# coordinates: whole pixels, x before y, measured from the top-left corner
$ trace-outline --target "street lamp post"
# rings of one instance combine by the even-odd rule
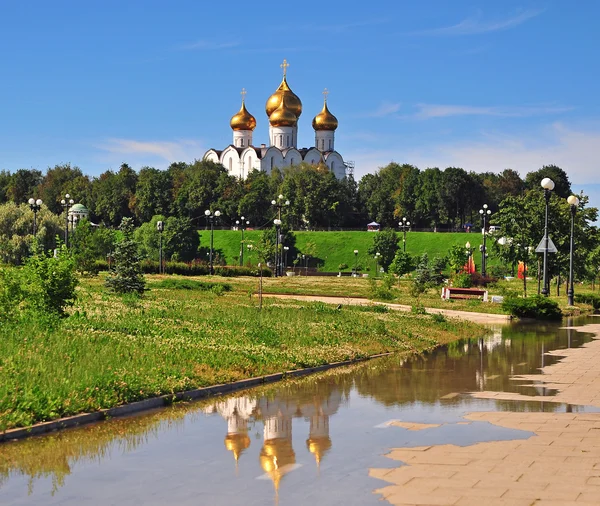
[[[284,246],[283,248],[284,252],[284,256],[283,269],[287,269],[287,260],[288,252],[290,248],[288,246]]]
[[[354,265],[354,277],[358,276],[357,275],[358,257],[358,251],[356,248],[354,251],[355,260]]]
[[[410,228],[410,221],[407,221],[406,217],[403,217],[401,222],[399,222],[399,228],[402,230],[403,234],[403,251],[406,252],[406,234],[407,232]]]
[[[568,197],[567,202],[570,204],[571,214],[570,248],[569,276],[569,286],[567,294],[568,296],[568,305],[573,307],[574,303],[574,284],[573,267],[574,245],[574,224],[577,207],[579,204],[579,200],[576,196],[572,195]]]
[[[40,199],[34,200],[36,199],[31,198],[27,201],[30,207],[34,214],[33,227],[33,233],[34,237],[36,235],[37,227],[37,213],[41,208],[42,203],[43,205],[43,201]]]
[[[241,230],[241,237],[240,258],[240,266],[243,266],[244,248],[244,232],[247,225],[249,225],[249,221],[244,218],[246,217],[242,216],[241,216],[240,220],[236,220],[236,224]]]
[[[65,208],[65,234],[64,238],[65,242],[65,247],[68,247],[68,226],[69,222],[68,211],[69,207],[74,204],[74,200],[72,199],[71,198],[70,194],[66,193],[65,198],[60,201],[61,205]]]
[[[222,214],[218,210],[213,213],[209,210],[205,210],[205,215],[207,219],[210,223],[211,229],[210,243],[209,260],[209,269],[210,275],[214,275],[213,256],[213,246],[214,224],[215,220]]]
[[[378,276],[378,261],[381,255],[379,252],[376,252],[375,257],[374,255],[375,261],[375,276]]]
[[[248,244],[247,246],[248,252],[248,256],[250,264],[251,262],[251,255],[253,247],[253,245],[252,244]]]
[[[281,223],[282,223],[280,219],[275,219],[274,224],[276,228],[276,241],[275,260],[274,265],[275,269],[274,274],[277,278],[279,274],[280,254],[279,248],[280,244],[280,233]]]
[[[157,226],[157,230],[159,234],[159,274],[163,274],[164,272],[163,263],[162,242],[162,233],[164,229],[164,222],[162,221],[158,221],[156,225]]]
[[[470,261],[472,254],[472,250],[470,242],[467,242],[465,245],[466,250],[468,257],[467,264],[469,271],[470,269]],[[470,275],[470,272],[469,273]]]
[[[482,232],[483,236],[483,244],[481,249],[482,257],[482,276],[486,278],[487,262],[486,240],[487,234],[486,221],[488,216],[491,215],[491,210],[489,209],[487,204],[483,204],[483,208],[479,210],[479,214],[481,215],[483,224]]]
[[[541,180],[541,185],[544,190],[545,206],[544,244],[543,259],[543,287],[541,291],[542,295],[547,296],[549,295],[548,262],[549,237],[548,232],[548,221],[549,203],[551,192],[555,188],[555,183],[549,178],[545,178]]]

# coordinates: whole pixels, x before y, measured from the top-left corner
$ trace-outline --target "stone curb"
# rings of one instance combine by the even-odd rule
[[[338,367],[355,364],[364,361],[391,355],[392,351],[359,359],[332,363],[314,367],[283,372],[238,381],[226,384],[222,384],[156,397],[90,413],[84,413],[47,422],[43,422],[29,427],[13,429],[0,433],[0,443],[40,435],[46,433],[105,420],[109,418],[124,416],[149,410],[168,406],[177,401],[187,401],[225,394],[265,384],[276,382],[286,378],[300,377]]]

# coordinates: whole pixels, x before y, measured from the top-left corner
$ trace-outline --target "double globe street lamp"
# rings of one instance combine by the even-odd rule
[[[250,224],[249,220],[246,220],[244,216],[241,216],[240,220],[236,220],[236,225],[240,230],[241,228],[241,236],[240,259],[240,266],[243,266],[244,258],[244,234],[245,228]]]
[[[209,210],[205,210],[205,215],[207,219],[210,223],[211,229],[210,241],[209,262],[209,269],[210,275],[214,275],[213,256],[213,246],[214,226],[215,220],[222,214],[218,210],[213,213]]]
[[[281,210],[286,207],[290,205],[290,201],[286,199],[281,193],[277,198],[272,200],[271,203],[277,210],[278,216],[274,221],[274,224],[276,228],[276,240],[275,263],[275,269],[274,273],[275,277],[279,276],[281,274],[280,267],[282,255],[280,251],[280,245],[282,245],[281,228],[282,223],[281,216]]]
[[[33,233],[34,237],[36,235],[37,227],[37,216],[36,218],[37,213],[41,208],[43,201],[39,199],[30,198],[28,201],[30,208],[33,212],[34,213],[33,226]]]
[[[544,244],[543,251],[543,287],[541,292],[544,296],[548,296],[550,291],[549,289],[548,268],[548,256],[549,244],[548,225],[549,203],[551,192],[555,188],[555,183],[549,178],[545,178],[541,180],[541,185],[544,190],[545,206],[545,213],[544,236],[543,240]]]
[[[570,245],[569,279],[569,287],[567,292],[568,300],[568,305],[573,307],[574,303],[574,278],[573,271],[574,249],[574,223],[578,204],[579,206],[579,201],[578,197],[572,195],[567,198],[568,205],[570,205],[571,215]]]
[[[65,247],[68,247],[68,230],[69,220],[68,211],[69,207],[73,205],[75,201],[71,198],[70,194],[66,193],[65,198],[60,201],[60,203],[65,209]]]
[[[411,223],[409,222],[411,221],[407,221],[406,217],[403,217],[401,222],[399,222],[399,228],[402,230],[403,234],[403,251],[406,252],[406,236],[407,232],[410,228]]]
[[[487,262],[486,240],[487,234],[487,219],[491,214],[491,210],[489,209],[487,204],[483,204],[483,208],[479,210],[479,214],[481,215],[482,219],[482,224],[483,244],[481,248],[482,260],[482,276],[486,278]]]

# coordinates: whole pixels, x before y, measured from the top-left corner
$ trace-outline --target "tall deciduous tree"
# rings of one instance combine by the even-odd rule
[[[556,165],[547,165],[536,171],[530,172],[526,175],[525,182],[525,187],[528,189],[539,189],[542,179],[547,178],[552,179],[555,184],[554,193],[560,197],[567,198],[571,193],[571,184],[565,171]]]

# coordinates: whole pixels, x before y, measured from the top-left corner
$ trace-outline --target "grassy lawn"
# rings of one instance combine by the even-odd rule
[[[232,290],[207,291],[201,284],[164,282],[167,277],[148,276],[150,292],[141,298],[108,294],[102,285],[102,279],[83,280],[76,304],[65,319],[27,318],[17,324],[0,326],[0,430],[114,406],[154,396],[281,371],[364,357],[383,352],[417,353],[461,337],[481,335],[485,330],[475,324],[455,321],[437,321],[430,316],[388,311],[374,306],[337,308],[325,304],[265,299],[262,312],[257,310],[258,298],[249,295],[256,287],[257,279],[202,278],[202,282],[231,283]],[[284,278],[265,281],[265,289],[323,291],[325,285],[313,285],[318,278]],[[331,278],[326,290],[367,295],[368,283],[362,279],[343,279],[346,283],[334,285],[343,278]]]
[[[353,250],[358,250],[358,263],[369,272],[375,269],[374,258],[366,253],[371,246],[376,233],[372,232],[353,231],[343,232],[334,231],[328,232],[301,232],[295,232],[296,240],[296,247],[301,254],[305,250],[308,243],[315,243],[316,256],[308,262],[310,267],[318,267],[320,271],[331,272],[337,272],[340,264],[346,264],[350,267],[345,271],[350,273],[355,261]],[[450,247],[457,244],[463,246],[469,241],[474,249],[474,260],[480,268],[479,246],[482,241],[482,235],[478,233],[444,233],[422,232],[407,232],[406,251],[414,255],[420,255],[427,252],[430,258],[446,255]],[[214,230],[214,247],[220,254],[225,256],[228,264],[233,265],[239,264],[239,258],[241,235],[241,231],[223,230]],[[259,241],[262,231],[256,230],[247,230],[244,237],[247,243]],[[199,230],[201,246],[208,246],[210,242],[210,231]],[[256,254],[245,250],[244,255],[244,262],[257,263]],[[490,267],[496,263],[490,254],[489,263]],[[288,265],[292,265],[293,258],[289,257]],[[399,232],[400,246],[402,246],[402,236]]]

